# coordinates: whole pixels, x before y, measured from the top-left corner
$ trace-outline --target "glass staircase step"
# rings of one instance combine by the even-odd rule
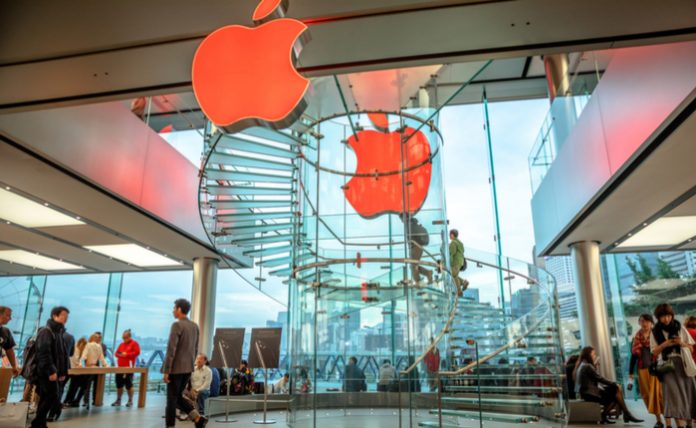
[[[250,226],[246,226],[223,228],[222,231],[230,235],[246,235],[265,232],[285,230],[289,230],[293,227],[293,223],[278,223],[274,224],[259,224]]]
[[[293,235],[288,233],[289,234],[283,234],[273,235],[261,237],[254,237],[239,239],[233,239],[230,243],[241,246],[253,246],[270,243],[286,242],[291,242],[293,238]]]
[[[289,265],[293,261],[291,256],[285,256],[287,257],[282,257],[271,259],[262,260],[256,264],[259,265],[270,268],[285,265]],[[297,257],[296,260],[299,264],[300,263],[308,259],[312,259],[316,257],[316,256],[310,253],[308,253]]]
[[[269,272],[269,275],[278,276],[288,276],[292,273],[292,269],[291,267],[287,267],[285,268],[279,269],[272,271]]]
[[[465,428],[464,426],[456,424],[454,424],[443,422],[441,426],[438,421],[435,420],[431,421],[419,421],[417,425],[421,427],[432,428]]]
[[[544,392],[559,392],[560,388],[556,387],[543,387],[521,386],[485,386],[481,385],[479,389],[483,392],[505,392],[509,393],[514,392],[518,392],[524,394],[528,394],[531,392],[543,391]],[[471,385],[472,386],[452,385],[450,386],[445,386],[443,389],[450,391],[469,392],[477,392],[479,387]],[[471,379],[475,378],[474,374]]]
[[[264,155],[279,157],[287,159],[294,159],[298,154],[286,149],[247,140],[233,136],[223,136],[218,142],[215,147],[216,151],[220,149],[228,149],[254,153]]]
[[[231,223],[260,220],[281,219],[293,219],[293,213],[285,211],[283,212],[273,212],[269,213],[267,212],[245,213],[219,214],[215,218],[221,222]]]
[[[270,247],[261,249],[249,250],[243,252],[243,255],[254,257],[259,257],[259,256],[263,257],[271,255],[275,255],[279,254],[288,253],[294,248],[290,245],[282,246]]]
[[[479,417],[485,420],[499,422],[526,423],[539,421],[538,416],[530,415],[507,414],[503,413],[485,412],[480,413],[477,411],[455,410],[451,409],[442,409],[442,415],[457,416],[469,419],[479,419]],[[433,409],[428,413],[433,414],[437,414],[439,413],[438,409]]]
[[[220,185],[208,185],[206,188],[209,194],[216,195],[238,195],[261,196],[290,196],[291,189],[288,187],[276,187],[245,186],[235,185],[228,186]]]
[[[233,171],[227,171],[216,168],[206,168],[206,178],[209,180],[221,180],[237,182],[274,183],[291,183],[292,177],[288,175],[276,175],[251,172]]]
[[[213,152],[210,156],[208,163],[220,164],[226,166],[255,168],[279,171],[291,171],[295,168],[293,164],[281,162],[236,155],[225,154],[217,152]]]
[[[526,399],[504,398],[481,398],[479,403],[494,406],[516,406],[545,407],[551,404],[547,401],[536,399]],[[480,400],[476,397],[442,397],[441,401],[444,403],[463,404],[469,404],[478,405]]]
[[[290,205],[290,201],[284,200],[279,201],[275,200],[213,200],[209,202],[219,209],[238,209],[249,208],[253,209],[258,208],[274,208],[287,207]]]
[[[289,134],[263,127],[252,127],[244,130],[240,135],[250,135],[255,137],[272,141],[285,144],[292,146],[303,144],[302,141],[296,138]]]

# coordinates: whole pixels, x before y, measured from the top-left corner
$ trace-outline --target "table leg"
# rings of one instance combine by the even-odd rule
[[[96,387],[95,406],[98,407],[103,405],[104,392],[105,386],[105,380],[106,374],[99,374],[95,376],[97,376]]]
[[[148,382],[148,372],[147,370],[141,374],[138,396],[138,408],[144,408],[146,403],[146,399]]]

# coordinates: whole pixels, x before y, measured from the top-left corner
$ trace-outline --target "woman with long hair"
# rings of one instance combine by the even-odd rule
[[[618,384],[603,377],[596,370],[597,355],[593,347],[588,346],[582,349],[578,362],[578,367],[575,374],[576,378],[576,387],[579,391],[580,396],[584,401],[595,402],[603,406],[600,423],[607,424],[615,423],[608,419],[608,414],[618,407],[623,413],[623,419],[625,423],[631,422],[638,423],[644,422],[631,414],[624,401],[621,389]]]
[[[653,327],[650,346],[653,355],[658,358],[658,371],[662,373],[660,379],[663,387],[664,409],[664,416],[676,419],[678,428],[684,428],[689,421],[696,418],[696,382],[693,377],[689,377],[685,371],[682,355],[682,348],[693,349],[694,340],[688,332],[674,317],[674,312],[670,304],[660,304],[655,309],[654,314],[658,323]]]
[[[72,375],[69,376],[70,384],[64,402],[63,407],[67,408],[70,407],[79,407],[79,401],[74,399],[78,394],[81,396],[80,390],[84,387],[82,376]],[[75,368],[80,367],[81,363],[80,362],[84,349],[87,344],[86,338],[82,337],[76,343],[73,354],[70,358],[70,367]]]
[[[652,315],[648,314],[642,314],[639,318],[640,329],[635,335],[632,342],[632,356],[637,360],[638,368],[638,383],[641,396],[648,411],[656,417],[657,421],[654,428],[664,428],[661,418],[663,410],[662,386],[656,376],[651,375],[650,371],[650,367],[653,361],[653,356],[650,347],[650,339],[654,322]],[[633,373],[629,373],[629,378],[632,383],[634,378]],[[667,417],[665,422],[668,427],[670,426],[670,421]]]

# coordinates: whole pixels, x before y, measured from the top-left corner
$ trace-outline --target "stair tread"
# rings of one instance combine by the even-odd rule
[[[282,148],[260,142],[252,141],[237,136],[225,135],[218,142],[215,147],[216,151],[223,149],[228,149],[265,155],[280,157],[288,159],[292,159],[296,157],[296,153],[285,148]]]
[[[276,183],[291,183],[293,179],[291,175],[267,174],[254,172],[236,171],[221,170],[220,168],[214,168],[206,167],[205,175],[208,180],[222,180],[236,182]]]
[[[264,159],[238,155],[234,155],[217,152],[213,152],[208,159],[208,164],[218,164],[227,166],[253,168],[264,169],[278,171],[291,171],[296,167],[291,163],[287,163]]]

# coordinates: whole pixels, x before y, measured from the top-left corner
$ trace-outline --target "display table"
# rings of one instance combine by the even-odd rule
[[[12,378],[12,368],[0,368],[0,401],[7,399],[9,392],[10,385]]]
[[[69,374],[78,376],[83,375],[97,375],[96,387],[95,406],[102,406],[103,402],[105,383],[105,378],[107,374],[141,374],[140,384],[138,394],[138,407],[141,408],[145,407],[148,382],[148,369],[143,367],[130,368],[128,367],[94,367],[90,368],[74,368],[69,370]]]

